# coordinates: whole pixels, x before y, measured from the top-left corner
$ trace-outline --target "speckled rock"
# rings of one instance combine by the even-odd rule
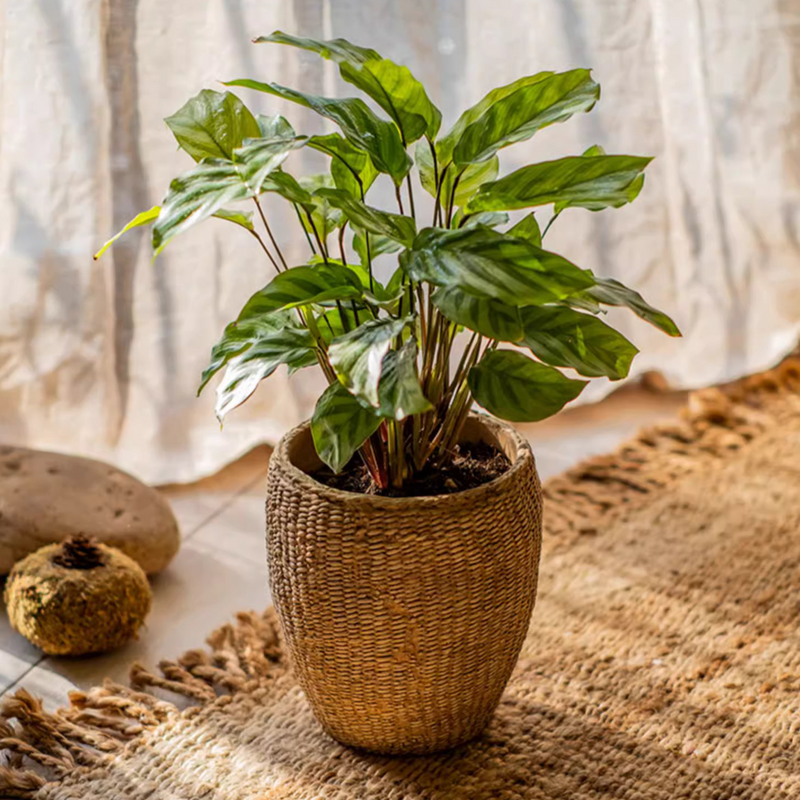
[[[71,536],[81,534],[118,549],[136,561],[148,575],[164,569],[178,551],[180,538],[177,523],[166,500],[155,490],[119,469],[95,460],[16,447],[0,446],[0,574],[7,574],[16,562],[45,545],[61,542]]]

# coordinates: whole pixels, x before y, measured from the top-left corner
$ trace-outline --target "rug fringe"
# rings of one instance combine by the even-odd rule
[[[786,413],[800,414],[800,358],[790,357],[773,370],[737,381],[724,387],[704,389],[690,394],[688,405],[681,412],[677,421],[650,426],[622,445],[613,454],[592,457],[546,482],[544,487],[546,528],[549,543],[556,548],[565,547],[580,536],[597,534],[604,519],[621,510],[646,501],[649,494],[745,445],[768,427],[780,423],[781,416],[774,407],[776,400],[786,401]],[[768,403],[771,413],[763,411]]]
[[[34,798],[44,786],[80,768],[102,768],[110,756],[175,714],[182,713],[177,705],[143,689],[164,691],[190,699],[195,706],[204,706],[217,700],[221,692],[229,696],[244,690],[251,691],[255,684],[284,673],[277,618],[272,608],[260,615],[253,612],[237,614],[236,625],[226,624],[208,637],[209,651],[190,650],[177,661],[161,661],[158,675],[136,662],[131,669],[131,689],[107,679],[103,686],[69,693],[69,706],[52,713],[45,711],[41,701],[22,688],[0,702],[0,748],[4,763],[0,767],[0,792],[11,797]]]

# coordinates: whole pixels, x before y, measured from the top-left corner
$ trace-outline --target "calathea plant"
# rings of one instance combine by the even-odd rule
[[[330,384],[316,404],[311,426],[320,459],[338,473],[358,452],[378,487],[398,487],[425,467],[445,463],[452,455],[473,402],[506,421],[536,421],[553,414],[580,394],[587,381],[566,377],[558,368],[568,367],[585,377],[625,378],[637,349],[599,317],[604,306],[624,306],[670,335],[680,335],[673,321],[619,281],[598,276],[542,246],[545,233],[567,208],[599,210],[631,203],[641,190],[649,157],[607,154],[597,145],[580,155],[528,165],[500,178],[499,151],[596,104],[601,90],[587,69],[538,73],[493,90],[462,114],[447,133],[439,137],[441,114],[409,69],[342,39],[323,41],[277,33],[255,40],[303,48],[337,64],[341,77],[369,97],[387,116],[376,113],[362,99],[313,96],[276,84],[241,79],[225,84],[265,93],[302,105],[338,126],[339,132],[300,136],[283,116],[254,116],[235,94],[204,90],[165,121],[195,165],[172,182],[162,205],[138,215],[122,231],[152,222],[152,246],[156,256],[178,235],[212,215],[236,224],[253,236],[278,274],[251,297],[214,347],[200,389],[221,370],[226,370],[216,393],[219,419],[249,398],[260,382],[285,363],[291,372],[318,364]],[[263,193],[274,193],[291,203],[310,251],[305,264],[288,264],[260,202]],[[298,148],[311,148],[330,157],[329,173],[296,179],[282,164]],[[389,179],[398,208],[381,210],[368,201],[374,182]],[[385,253],[399,253],[397,268],[385,284],[377,279],[372,261]],[[414,167],[432,210],[423,221],[415,194]],[[533,210],[548,207],[552,210],[543,232]],[[230,205],[240,201],[253,202],[255,214]],[[526,212],[509,228],[509,210]],[[464,342],[459,357],[452,357],[459,337]]]

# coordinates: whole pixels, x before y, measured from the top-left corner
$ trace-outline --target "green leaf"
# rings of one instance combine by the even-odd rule
[[[374,259],[381,255],[396,252],[402,248],[401,244],[385,236],[377,235],[373,234],[369,235],[369,259],[367,252],[367,245],[365,233],[356,225],[350,225],[354,230],[354,234],[352,242],[353,248],[360,260],[362,265],[366,265],[369,261]]]
[[[157,205],[146,211],[139,213],[116,234],[103,245],[97,253],[93,256],[94,260],[99,259],[119,238],[132,229],[149,224],[158,217],[161,207]]]
[[[424,394],[419,382],[416,365],[417,347],[415,337],[410,337],[399,350],[391,350],[383,358],[378,392],[379,398],[379,412],[381,416],[398,420],[402,420],[409,416],[431,410],[432,406]]]
[[[368,269],[363,264],[347,264],[347,268],[357,275],[363,288],[363,299],[371,305],[386,309],[393,313],[396,311],[399,299],[405,289],[400,285],[385,287],[373,276],[371,281]],[[365,307],[365,312],[361,319],[362,321],[369,318],[369,313]]]
[[[313,211],[315,207],[314,199],[311,194],[303,188],[293,176],[279,168],[273,171],[263,182],[261,188],[261,192],[274,192],[290,202],[301,206],[309,211]]]
[[[363,229],[375,234],[383,235],[406,246],[412,243],[416,234],[416,227],[413,219],[404,215],[388,213],[367,205],[354,198],[347,192],[340,189],[321,189],[317,193],[326,199],[334,206],[340,209],[352,223]]]
[[[287,309],[332,300],[359,299],[362,295],[362,288],[357,276],[349,269],[337,264],[321,264],[314,266],[303,266],[291,268],[278,274],[270,283],[250,298],[240,313],[238,320],[241,321],[281,309]]]
[[[490,158],[501,148],[528,139],[541,129],[554,123],[565,121],[576,113],[590,110],[599,98],[600,87],[591,79],[589,70],[578,69],[567,72],[552,74],[522,86],[511,93],[494,100],[480,117],[466,127],[453,149],[453,162],[459,168],[469,164],[484,161]],[[499,91],[504,92],[507,86]]]
[[[428,97],[422,85],[405,66],[401,66],[371,50],[353,45],[343,39],[325,41],[294,36],[277,31],[271,35],[257,38],[255,43],[267,43],[271,42],[290,45],[312,51],[324,58],[338,62],[342,78],[359,88],[379,105],[395,121],[406,145],[425,135],[430,139],[436,138],[441,122],[441,114]]]
[[[225,85],[240,86],[271,94],[302,105],[335,122],[352,144],[369,154],[376,168],[380,171],[389,174],[398,186],[411,168],[412,163],[403,146],[397,129],[393,123],[378,118],[360,98],[343,98],[339,99],[308,95],[273,83],[265,83],[245,79],[230,81]]]
[[[279,114],[276,114],[271,116],[259,115],[256,118],[261,138],[273,138],[277,137],[282,138],[294,137],[296,135],[294,129],[285,117]]]
[[[493,298],[513,306],[536,305],[557,301],[593,284],[593,277],[557,254],[539,248],[523,240],[510,237],[487,228],[448,230],[428,228],[419,233],[410,249],[401,254],[401,263],[407,274],[415,280],[430,282],[437,286],[454,286],[479,297]]]
[[[579,374],[589,377],[607,377],[613,380],[620,380],[628,375],[633,358],[638,352],[637,348],[621,334],[597,318],[563,307],[555,306],[523,307],[519,312],[524,332],[521,343],[528,347],[538,359],[550,365],[574,368]]]
[[[93,256],[94,260],[98,259],[123,235],[132,229],[149,224],[157,218],[161,210],[161,206],[154,206],[147,211],[139,213],[114,236],[104,244],[100,250]],[[253,213],[227,209],[220,209],[211,216],[232,222],[250,231],[254,230],[252,221]]]
[[[302,204],[311,217],[313,229],[307,218],[300,217],[304,227],[312,234],[314,229],[326,245],[328,237],[344,223],[346,218],[341,211],[324,195],[324,191],[332,186],[333,181],[331,176],[325,173],[301,177],[300,182],[303,189],[309,193],[311,204]]]
[[[493,89],[476,104],[463,112],[450,130],[437,142],[436,147],[440,170],[449,164],[452,160],[454,150],[467,128],[479,120],[493,105],[520,90],[538,83],[554,75],[553,71],[545,71],[530,76],[526,76],[504,86]]]
[[[585,291],[581,291],[570,296],[559,302],[563,306],[577,310],[589,312],[594,315],[607,314],[605,310],[601,308],[600,304],[589,296]]]
[[[242,353],[253,345],[257,340],[266,335],[272,334],[286,327],[299,327],[289,311],[279,311],[274,313],[260,315],[241,321],[235,321],[228,324],[219,340],[212,348],[209,364],[203,372],[200,385],[197,391],[198,397],[210,379],[234,357]]]
[[[518,341],[523,333],[519,315],[519,309],[497,300],[474,296],[456,287],[438,288],[431,298],[433,303],[449,320],[487,337],[501,341]]]
[[[379,173],[375,168],[368,154],[355,147],[338,133],[332,133],[324,136],[313,136],[307,141],[307,146],[331,156],[331,174],[336,187],[347,191],[357,199],[362,200]]]
[[[333,339],[355,329],[357,325],[354,312],[348,307],[342,305],[341,310],[338,308],[333,308],[318,316],[316,320],[320,333],[326,345],[329,345]],[[364,313],[368,314],[365,309]]]
[[[240,226],[249,231],[254,231],[253,218],[253,213],[236,210],[226,209],[220,209],[211,216],[228,221]]]
[[[267,176],[283,162],[291,150],[302,145],[303,139],[295,137],[284,139],[266,139],[248,140],[245,145],[234,152],[233,161],[209,158],[200,162],[192,169],[173,180],[152,231],[153,254],[158,255],[174,237],[217,212],[228,203],[245,199],[258,195]]]
[[[329,359],[343,385],[352,393],[375,407],[379,405],[378,388],[382,361],[389,349],[394,338],[400,335],[410,318],[397,319],[383,318],[365,322],[355,330],[335,339],[331,344],[328,351]]]
[[[486,227],[494,227],[505,224],[509,221],[509,216],[503,212],[483,212],[475,214],[464,214],[463,209],[459,209],[453,218],[452,228],[473,228],[481,226]]]
[[[541,247],[542,243],[542,235],[539,224],[534,215],[534,213],[530,213],[523,218],[505,233],[508,235],[527,240],[536,246]]]
[[[497,181],[484,185],[468,205],[468,211],[505,210],[555,204],[556,214],[568,207],[580,207],[595,211],[610,207],[618,207],[633,201],[641,190],[644,179],[642,172],[652,158],[618,155],[584,155],[526,166]]]
[[[217,389],[216,415],[221,422],[225,415],[248,399],[256,389],[261,380],[269,376],[282,364],[286,364],[296,369],[309,364],[309,359],[316,359],[314,339],[308,330],[295,327],[286,328],[262,335],[244,352],[230,360],[225,373]]]
[[[320,459],[336,473],[340,472],[348,463],[356,452],[379,427],[383,419],[376,411],[362,404],[339,383],[334,383],[328,387],[317,402],[311,421],[311,432],[315,447]]]
[[[484,183],[495,180],[499,171],[499,159],[495,156],[488,160],[480,163],[470,165],[461,170],[455,194],[454,201],[454,206],[463,206]],[[420,142],[415,149],[415,161],[420,173],[420,178],[423,188],[435,198],[437,193],[432,154],[428,142]],[[440,202],[444,207],[448,202],[453,190],[453,184],[459,172],[448,162],[439,160],[437,166],[439,170],[445,169],[442,181],[442,187],[439,194]]]
[[[231,159],[236,148],[240,147],[246,138],[256,138],[262,135],[257,121],[239,98],[230,92],[221,93],[211,90],[203,90],[180,109],[165,120],[181,148],[198,162],[205,158]]]
[[[677,326],[671,318],[645,301],[641,294],[625,286],[615,279],[596,277],[594,286],[569,299],[579,301],[583,298],[610,306],[623,306],[628,308],[641,318],[673,337],[680,337],[681,333]]]
[[[476,402],[496,416],[509,421],[520,422],[529,422],[541,420],[552,415],[580,394],[587,382],[567,378],[554,368],[538,363],[518,352],[493,350],[486,354],[468,373],[468,384]]]
[[[321,40],[296,36],[277,30],[268,36],[260,36],[253,40],[255,44],[274,43],[292,46],[307,50],[315,53],[323,58],[337,62],[365,63],[370,60],[380,60],[381,56],[374,50],[354,45],[342,38],[330,40]]]
[[[606,155],[605,149],[600,145],[592,145],[580,155],[585,156],[595,156]]]

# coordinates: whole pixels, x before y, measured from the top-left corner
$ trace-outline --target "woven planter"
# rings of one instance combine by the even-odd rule
[[[271,459],[267,495],[268,555],[272,593],[296,674],[320,723],[338,742],[375,752],[391,754],[421,754],[451,748],[481,733],[498,704],[525,637],[535,598],[541,537],[541,490],[530,447],[510,426],[476,415],[466,423],[463,440],[496,443],[509,457],[513,465],[503,476],[483,486],[453,495],[399,499],[372,497],[327,488],[307,475],[319,466],[307,423],[294,429],[280,442]]]

